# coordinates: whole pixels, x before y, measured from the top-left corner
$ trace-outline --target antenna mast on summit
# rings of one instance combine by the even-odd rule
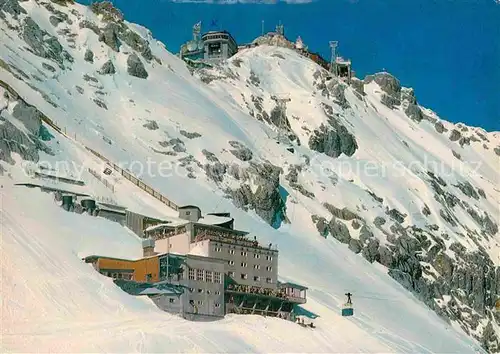
[[[338,45],[338,41],[330,41],[329,43],[331,50],[331,56],[330,71],[334,73],[335,77],[336,75],[335,65],[336,57],[336,48]]]
[[[265,35],[264,34],[264,20],[262,20],[261,25],[261,36]]]

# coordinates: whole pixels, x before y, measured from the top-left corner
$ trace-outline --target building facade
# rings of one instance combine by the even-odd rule
[[[140,237],[144,237],[144,230],[149,227],[164,223],[164,221],[154,218],[133,212],[129,210],[124,211],[125,217],[125,226],[128,228]]]
[[[190,217],[199,221],[201,213],[196,206],[179,207],[180,216],[186,218],[178,223],[170,222],[151,226],[144,230],[147,238],[142,242],[143,250],[143,259],[131,260],[97,256],[88,256],[85,261],[92,264],[97,271],[120,282],[122,289],[134,295],[147,295],[161,309],[191,319],[215,319],[223,317],[227,313],[244,313],[259,314],[293,320],[295,305],[306,303],[306,287],[291,283],[279,283],[278,278],[278,251],[276,245],[261,245],[255,237],[249,237],[247,232],[220,226],[189,221]],[[213,216],[232,221],[227,213]],[[143,223],[145,219],[138,215],[137,220]]]
[[[333,69],[335,76],[340,77],[338,78],[344,79],[350,82],[350,81],[352,77],[352,73],[351,69],[352,65],[350,60],[347,60],[341,57],[337,57],[335,61],[335,65]]]
[[[193,222],[197,222],[201,217],[201,211],[199,207],[192,205],[186,205],[188,206],[183,206],[178,208],[179,214],[179,218]]]
[[[151,257],[135,260],[120,259],[120,258],[105,257],[92,255],[87,257],[84,259],[86,263],[91,263],[98,272],[114,279],[121,279],[142,282],[157,282],[160,280],[159,267],[159,262],[157,257]]]
[[[278,250],[271,245],[263,246],[254,238],[253,240],[247,238],[248,233],[241,231],[213,225],[207,225],[195,223],[188,223],[182,229],[172,230],[165,232],[153,234],[148,233],[155,241],[154,251],[159,253],[166,252],[172,252],[182,254],[188,254],[197,248],[197,253],[206,257],[221,259],[226,263],[225,274],[235,283],[243,285],[273,289],[277,288],[278,268]]]
[[[193,255],[162,254],[135,260],[131,260],[97,256],[90,256],[85,258],[86,263],[92,263],[94,267],[99,273],[117,280],[124,280],[139,283],[153,284],[149,291],[142,293],[135,293],[135,295],[149,295],[158,307],[168,312],[185,315],[197,315],[223,317],[225,312],[224,301],[224,279],[225,261],[218,259]],[[177,293],[159,291],[153,286],[164,284],[179,286],[184,291]]]
[[[229,32],[225,31],[211,31],[203,34],[201,38],[204,44],[204,59],[209,61],[212,60],[224,60],[229,58],[236,54],[238,50],[238,46],[236,42]]]
[[[194,242],[193,245],[201,244],[205,251],[204,253],[211,257],[221,259],[225,261],[225,274],[235,283],[243,285],[274,289],[277,287],[278,252],[276,249],[267,248],[252,244],[227,241],[220,239],[211,239],[209,235],[206,240]]]

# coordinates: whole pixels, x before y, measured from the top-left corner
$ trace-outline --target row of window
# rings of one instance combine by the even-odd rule
[[[242,280],[247,280],[248,278],[248,274],[244,273],[241,273],[240,276]],[[261,281],[261,277],[259,276],[254,276],[253,279],[254,282],[259,282]],[[266,278],[266,283],[270,284],[273,283],[271,276]],[[230,271],[229,273],[228,271],[228,275],[233,278],[235,277],[235,272]]]
[[[214,250],[216,252],[222,252],[222,248],[220,247],[215,247]],[[245,251],[241,251],[241,256],[247,257],[248,255],[249,254]],[[253,258],[258,259],[260,259],[261,255],[256,253],[255,253]],[[271,261],[273,260],[273,257],[269,255],[267,255],[266,258],[266,260]],[[233,255],[235,254],[235,250],[233,249],[229,249],[229,254]]]
[[[238,249],[241,249],[241,251],[249,251],[257,252],[261,254],[266,254],[271,255],[274,253],[270,249],[266,250],[260,248],[256,249],[254,247],[242,246],[237,246],[229,244],[229,245],[226,246],[230,249],[233,249],[233,251],[230,251],[231,254],[234,254],[234,250]],[[215,242],[214,241],[214,246],[220,246],[223,244]],[[217,247],[219,250],[219,252],[223,250],[222,249],[221,247]]]
[[[124,273],[118,272],[114,273],[110,272],[101,272],[101,274],[105,275],[114,279],[120,279],[129,280],[133,280],[133,273]]]
[[[175,299],[174,298],[170,298],[169,301],[169,303],[175,303]],[[203,305],[203,301],[202,300],[198,300],[197,303],[199,305]],[[220,304],[219,303],[215,303],[214,306],[215,308],[219,308],[220,306]]]
[[[205,35],[207,36],[202,36],[202,39],[205,41],[216,39],[220,39],[231,40],[229,36],[227,35]]]
[[[190,268],[189,270],[188,279],[190,280],[194,280],[207,282],[212,283],[222,283],[222,277],[220,272],[210,271],[207,270]]]
[[[201,288],[200,288],[196,291],[201,294],[205,292],[208,296],[209,294],[210,296],[211,292],[209,289],[205,290]],[[213,293],[216,295],[218,295],[222,294],[218,290]],[[194,288],[189,288],[190,293],[191,292],[194,292]]]
[[[256,263],[253,267],[254,269],[259,270],[261,267],[261,265],[257,264]],[[245,262],[240,263],[241,267],[246,267],[249,265]],[[271,266],[267,266],[266,269],[269,272],[273,271]],[[235,264],[233,260],[229,260],[228,263],[230,265],[235,265]]]

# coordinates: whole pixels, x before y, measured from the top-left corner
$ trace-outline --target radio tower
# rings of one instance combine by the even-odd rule
[[[335,66],[336,56],[336,48],[338,45],[338,41],[330,41],[329,43],[331,50],[331,56],[330,71],[334,73],[334,76],[336,76],[336,70],[334,70],[336,65]]]

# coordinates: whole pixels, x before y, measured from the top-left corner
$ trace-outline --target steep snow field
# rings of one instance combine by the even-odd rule
[[[105,165],[81,145],[86,145],[126,168],[179,205],[196,203],[204,213],[228,211],[235,219],[235,228],[249,231],[261,241],[279,245],[279,278],[300,283],[309,288],[306,308],[318,314],[314,331],[281,320],[252,316],[229,316],[215,323],[191,323],[158,310],[148,299],[130,297],[80,259],[91,254],[133,258],[141,256],[140,241],[132,232],[104,219],[69,213],[56,206],[51,195],[13,185],[31,180],[17,155],[15,166],[0,161],[6,171],[1,178],[1,246],[2,350],[9,352],[51,351],[64,352],[346,352],[466,353],[480,350],[453,320],[451,327],[393,279],[382,265],[364,260],[334,238],[321,238],[311,216],[332,217],[322,205],[325,201],[339,208],[347,207],[369,222],[392,207],[407,213],[404,226],[438,226],[446,247],[456,241],[470,251],[483,247],[497,267],[500,263],[500,234],[471,240],[464,229],[480,230],[478,224],[461,209],[455,212],[464,225],[452,226],[440,217],[440,206],[426,180],[429,166],[438,166],[451,191],[462,193],[453,185],[467,181],[484,191],[486,197],[478,200],[464,195],[459,196],[480,213],[487,212],[498,224],[499,190],[499,160],[493,149],[500,145],[500,135],[468,126],[468,134],[481,133],[488,141],[472,142],[464,148],[438,132],[430,121],[414,122],[400,110],[391,110],[380,102],[381,87],[373,82],[364,86],[366,94],[361,100],[349,86],[344,93],[351,110],[322,95],[314,76],[320,67],[288,49],[264,46],[240,52],[221,68],[194,75],[143,27],[124,22],[150,44],[151,54],[159,60],[143,61],[149,77],[145,80],[127,74],[127,57],[135,51],[123,42],[118,53],[107,47],[91,29],[78,27],[81,20],[91,21],[103,27],[107,24],[82,5],[52,6],[73,19],[53,26],[43,2],[31,0],[18,3],[39,26],[55,37],[75,60],[61,67],[28,51],[20,20],[7,12],[1,22],[0,58],[10,71],[0,64],[0,79],[66,131],[68,138],[47,127],[54,138],[46,144],[55,154],[39,153],[41,163],[59,167],[56,172],[86,181],[82,191],[140,212],[158,218],[178,215],[121,177],[101,175],[115,186],[112,192],[86,170],[102,171]],[[238,141],[253,152],[253,162],[267,161],[284,169],[279,185],[287,191],[286,215],[290,222],[275,230],[252,211],[244,212],[225,197],[227,191],[243,183],[226,172],[222,181],[207,177],[203,165],[209,162],[205,150],[213,153],[221,163],[250,166],[232,156],[230,141]],[[321,104],[330,104],[339,121],[355,135],[358,148],[353,156],[342,155],[335,159],[308,149],[311,132],[328,121]],[[262,97],[262,109],[269,112],[275,106],[270,96],[286,94],[292,98],[286,109],[291,128],[303,143],[292,154],[276,141],[276,128],[249,115],[249,110],[257,111],[251,96]],[[310,198],[294,190],[284,176],[292,165],[303,165],[298,182],[315,197]],[[347,319],[339,315],[346,291],[354,293],[355,316]],[[13,114],[13,103],[2,96],[1,118],[25,129]],[[388,225],[372,230],[383,245],[390,229]],[[117,73],[103,76],[97,72],[110,59]],[[435,117],[431,111],[423,109],[426,115],[439,120],[449,132],[460,127]],[[88,47],[94,54],[93,64],[83,59]],[[426,218],[420,212],[426,204],[432,213]],[[198,79],[202,75],[212,77],[208,86]],[[366,190],[384,198],[383,203],[377,202]],[[354,239],[360,232],[347,224]],[[454,157],[451,149],[460,151],[461,160]],[[259,79],[259,85],[251,84],[253,75]],[[186,132],[201,135],[186,139]],[[172,144],[181,145],[174,154]],[[94,104],[96,99],[108,108]]]
[[[79,258],[92,254],[112,254],[118,257],[140,257],[140,240],[133,234],[107,220],[67,212],[56,206],[51,195],[10,185],[12,181],[2,178],[1,201],[2,240],[1,244],[2,330],[2,350],[8,352],[93,352],[380,352],[462,352],[473,352],[473,345],[467,337],[451,328],[405,291],[381,269],[374,268],[362,259],[339,247],[332,241],[325,243],[297,233],[272,231],[258,219],[223,205],[236,214],[239,227],[251,230],[264,241],[282,240],[280,248],[280,275],[303,283],[310,288],[307,308],[322,316],[315,321],[316,329],[306,329],[286,321],[256,316],[228,316],[222,321],[210,323],[192,323],[162,312],[148,299],[131,297],[116,287],[110,279],[100,275]],[[339,316],[345,290],[355,293],[356,316],[348,319]]]

